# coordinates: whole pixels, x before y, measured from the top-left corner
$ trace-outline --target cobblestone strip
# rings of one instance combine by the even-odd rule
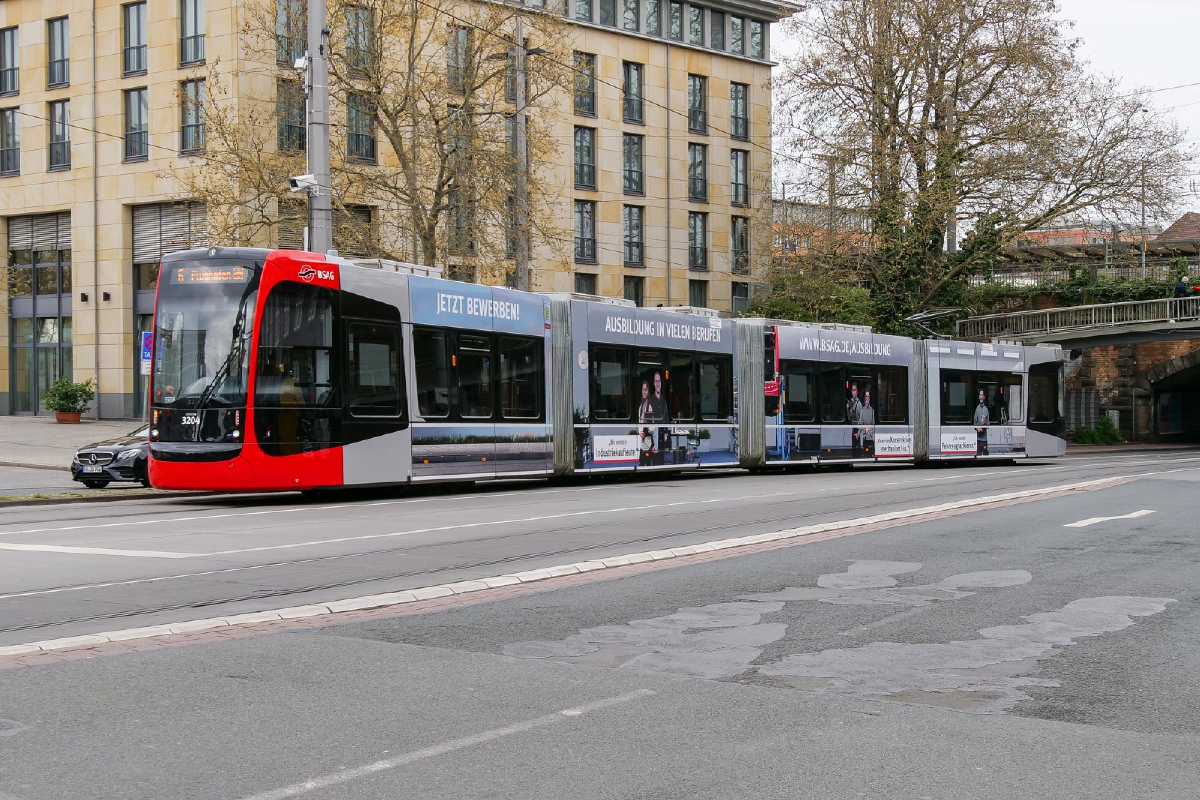
[[[1121,476],[961,501],[688,546],[599,559],[481,579],[295,607],[43,641],[0,648],[0,670],[57,663],[100,656],[223,641],[271,633],[303,630],[441,611],[657,571],[818,542],[975,512],[1104,488],[1135,480],[1134,476]]]

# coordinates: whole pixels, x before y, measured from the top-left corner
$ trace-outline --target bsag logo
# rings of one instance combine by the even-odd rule
[[[307,265],[302,268],[298,274],[301,280],[307,283],[312,281],[314,277],[319,280],[330,281],[335,280],[335,273],[331,270],[317,270]]]

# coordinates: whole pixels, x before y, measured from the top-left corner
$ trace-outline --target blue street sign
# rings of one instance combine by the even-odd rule
[[[141,362],[148,362],[152,361],[153,342],[154,335],[153,332],[143,332],[141,335]]]

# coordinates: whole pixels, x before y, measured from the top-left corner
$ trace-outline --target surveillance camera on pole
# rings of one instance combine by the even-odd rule
[[[305,174],[287,178],[289,192],[294,193],[308,193],[311,195],[318,195],[320,187],[316,178],[313,174]]]

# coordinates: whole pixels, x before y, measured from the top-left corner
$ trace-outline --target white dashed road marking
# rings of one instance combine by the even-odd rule
[[[437,757],[512,735],[550,726],[572,718],[578,717],[654,695],[654,690],[642,689],[636,691],[553,713],[449,741],[354,768],[342,770],[285,787],[245,797],[241,800],[284,800],[341,784],[424,760]]]
[[[1132,519],[1146,516],[1155,513],[1155,511],[1144,509],[1127,514],[1116,516],[1093,517],[1070,523],[1064,525],[1064,527],[1081,528],[1104,522],[1126,519]]]

